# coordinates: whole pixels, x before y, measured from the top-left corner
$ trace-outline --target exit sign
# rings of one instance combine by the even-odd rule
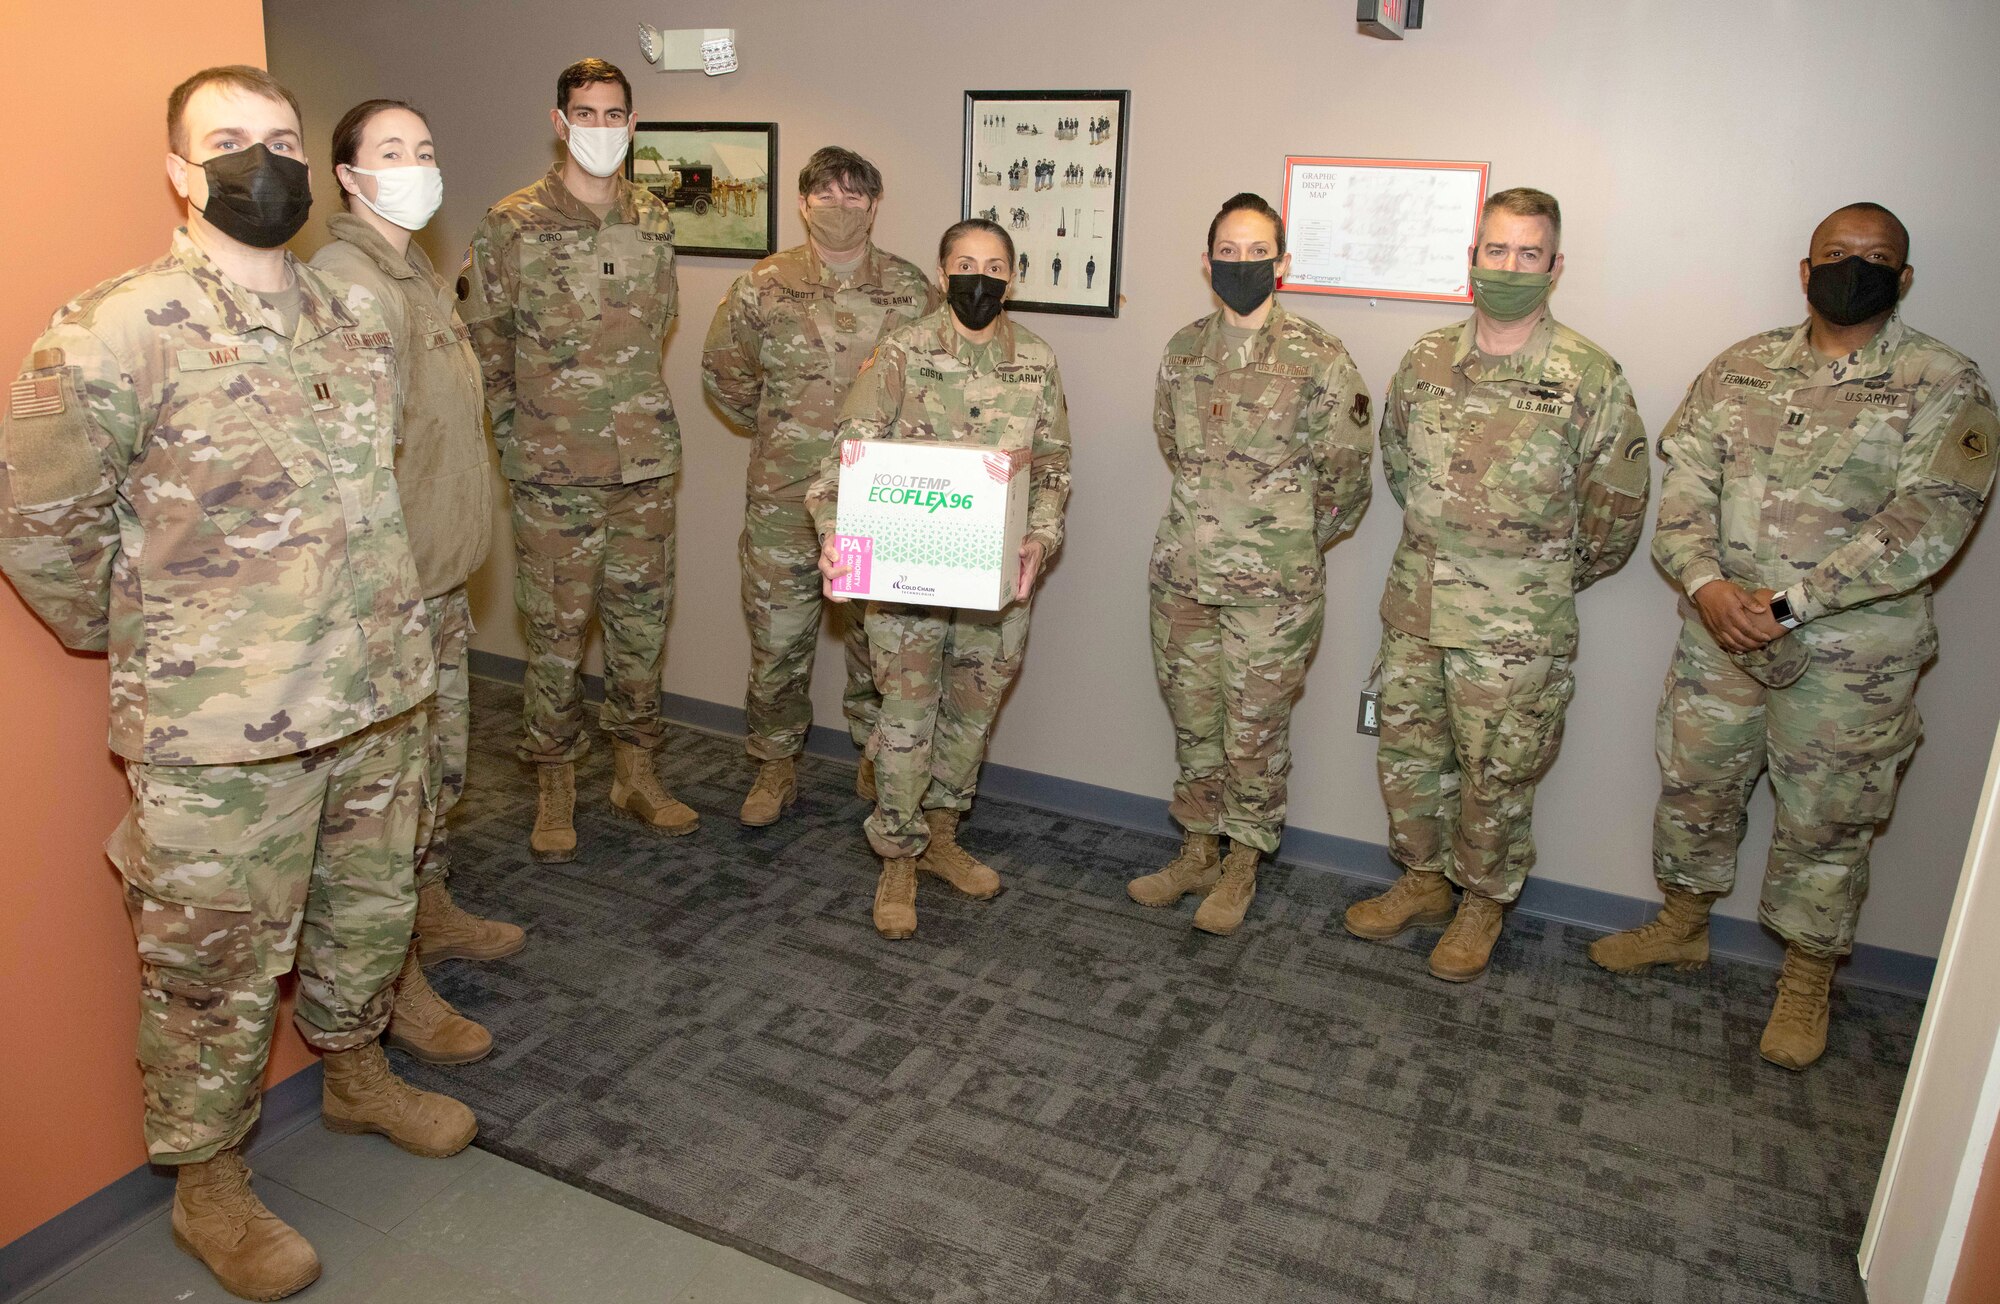
[[[1423,0],[1358,0],[1357,22],[1364,33],[1385,39],[1402,40],[1406,31],[1420,29],[1422,25]]]

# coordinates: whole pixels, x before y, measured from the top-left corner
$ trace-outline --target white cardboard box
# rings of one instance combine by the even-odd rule
[[[836,542],[849,573],[832,583],[833,592],[869,600],[990,610],[1003,608],[1014,600],[1029,497],[1029,456],[992,447],[895,440],[843,440],[840,449]]]

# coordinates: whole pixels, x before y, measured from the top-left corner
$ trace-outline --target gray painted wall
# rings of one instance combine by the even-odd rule
[[[2000,179],[1987,141],[2000,101],[1987,61],[2000,42],[2000,6],[1960,2],[1884,7],[1869,0],[1435,2],[1426,29],[1400,45],[1358,36],[1346,0],[1253,0],[1237,5],[1016,0],[1006,5],[784,0],[717,8],[653,4],[267,0],[270,66],[301,95],[316,157],[344,108],[374,94],[413,98],[431,112],[447,179],[446,207],[423,239],[441,264],[454,265],[486,204],[535,177],[554,157],[547,115],[559,67],[586,54],[611,58],[634,78],[641,118],[778,121],[782,243],[800,240],[790,179],[817,145],[844,143],[876,159],[889,179],[878,242],[926,264],[938,232],[958,215],[962,91],[967,88],[1129,88],[1132,94],[1124,316],[1114,320],[1025,317],[1059,352],[1069,389],[1077,455],[1068,547],[1041,594],[1027,667],[993,741],[997,762],[1137,793],[1165,795],[1172,775],[1171,732],[1149,668],[1143,567],[1168,480],[1149,428],[1151,385],[1166,337],[1211,306],[1198,261],[1207,221],[1221,198],[1244,188],[1278,199],[1285,153],[1490,160],[1493,186],[1539,185],[1564,202],[1568,267],[1554,310],[1623,361],[1655,433],[1702,364],[1736,338],[1804,315],[1794,271],[1812,224],[1835,205],[1864,197],[1890,204],[1915,233],[1910,322],[1993,366],[2000,353],[1988,216],[2000,201]],[[1542,877],[1628,895],[1648,895],[1653,713],[1676,625],[1673,590],[1642,556],[1581,599],[1584,633],[1568,739],[1536,814]],[[1945,645],[1919,696],[1930,727],[1893,822],[1879,844],[1862,941],[1935,955],[2000,704],[2000,681],[1978,669],[2000,630],[1999,542],[1984,529],[1938,595]],[[682,265],[683,318],[668,353],[685,435],[679,594],[666,680],[674,693],[737,704],[748,658],[734,567],[747,441],[727,429],[699,394],[699,346],[714,304],[747,263],[691,258]],[[1379,632],[1374,609],[1398,529],[1394,504],[1381,489],[1359,532],[1331,552],[1328,631],[1295,722],[1294,826],[1379,843],[1385,838],[1370,741],[1352,733],[1353,700]],[[1461,314],[1449,307],[1292,295],[1285,302],[1338,333],[1379,395],[1411,340]],[[635,49],[638,20],[671,25],[735,22],[743,70],[721,78],[652,72]],[[474,582],[479,648],[510,657],[521,653],[504,546]],[[1759,795],[1746,852],[1749,883],[1723,909],[1749,917],[1769,823],[1768,795]],[[838,662],[824,656],[815,683],[821,723],[837,721]]]

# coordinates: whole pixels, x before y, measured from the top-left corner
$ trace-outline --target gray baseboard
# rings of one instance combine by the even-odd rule
[[[989,762],[981,773],[980,792],[1059,813],[1093,819],[1120,827],[1178,837],[1166,800]],[[1659,901],[1531,877],[1516,908],[1532,915],[1602,932],[1631,928],[1654,917]],[[1286,830],[1278,856],[1287,863],[1370,881],[1391,881],[1399,872],[1381,843],[1294,827]],[[1935,968],[1934,957],[1861,943],[1838,973],[1841,983],[1919,997],[1928,996]],[[1783,943],[1759,923],[1716,915],[1710,920],[1711,953],[1776,969],[1783,959]],[[663,695],[663,713],[675,723],[715,733],[742,737],[746,729],[741,708],[670,693]],[[518,685],[524,668],[519,659],[474,650],[469,660],[472,675]],[[856,752],[846,732],[814,725],[807,743],[807,753],[852,763]],[[593,700],[602,700],[601,678],[586,676],[586,694]]]
[[[149,1164],[140,1166],[0,1249],[0,1303],[23,1299],[119,1239],[163,1209],[172,1198],[175,1180],[172,1169]],[[247,1139],[246,1153],[253,1162],[260,1149],[275,1143],[320,1116],[322,1070],[318,1060],[264,1093],[261,1116]]]

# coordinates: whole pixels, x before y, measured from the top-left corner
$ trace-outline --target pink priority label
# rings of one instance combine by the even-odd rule
[[[848,573],[832,581],[830,591],[841,594],[865,594],[869,592],[872,568],[873,546],[872,536],[859,536],[836,533],[834,539],[840,564],[848,567]]]

